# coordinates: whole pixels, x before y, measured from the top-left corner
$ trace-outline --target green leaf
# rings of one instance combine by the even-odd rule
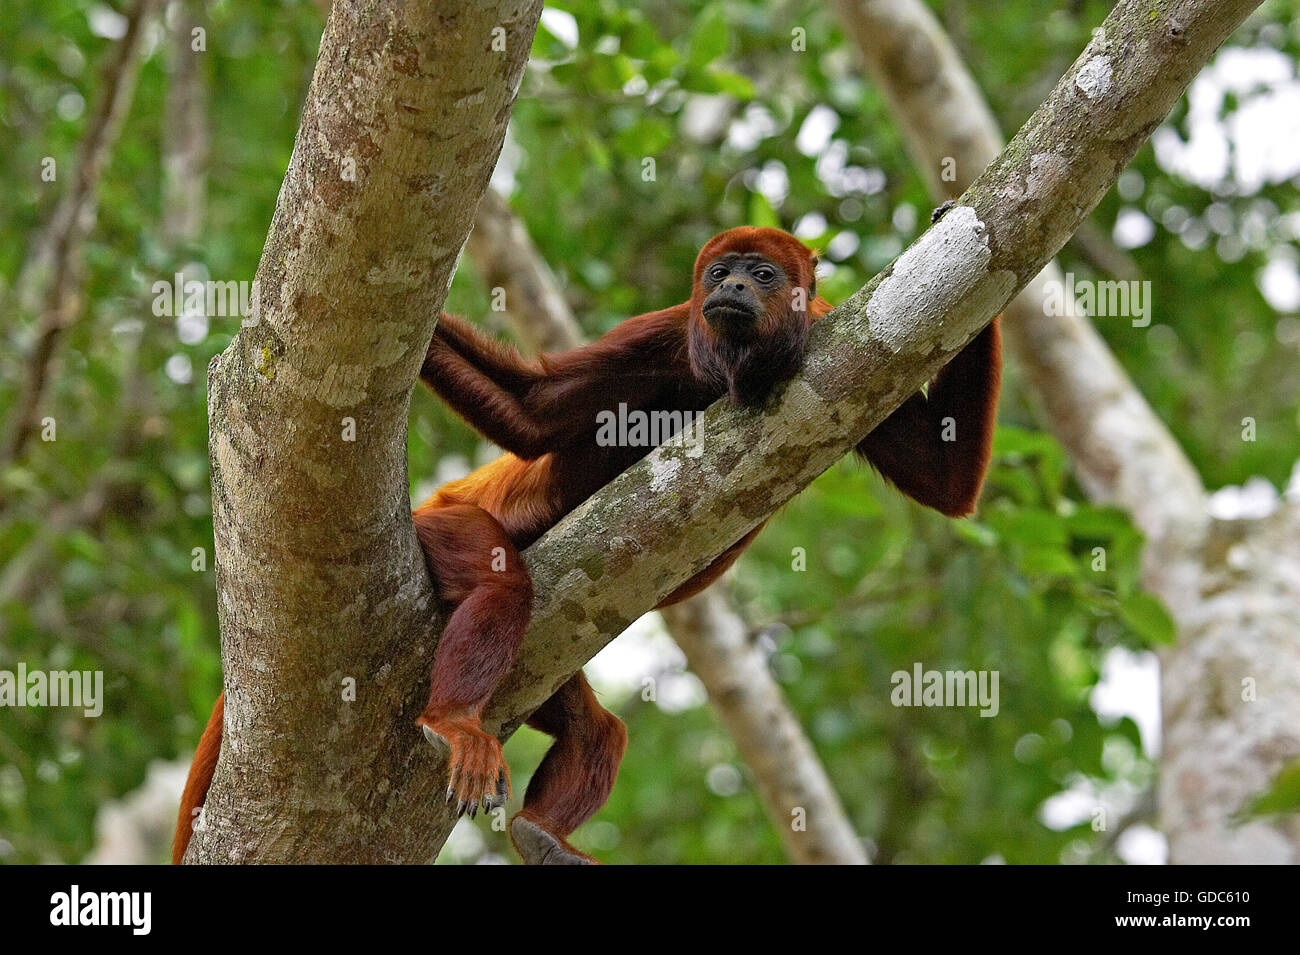
[[[1084,504],[1079,506],[1065,518],[1065,524],[1072,536],[1092,539],[1104,540],[1131,532],[1132,528],[1131,520],[1122,512],[1113,508],[1103,508]]]
[[[665,45],[657,49],[652,56],[648,59],[645,72],[648,80],[653,83],[658,79],[670,75],[680,62],[680,58],[677,52],[672,47]]]
[[[60,552],[69,557],[79,557],[91,562],[101,562],[104,558],[104,548],[98,540],[86,531],[77,529],[66,534],[60,542]]]
[[[1000,456],[1035,456],[1051,452],[1053,448],[1053,441],[1048,435],[1008,425],[999,425],[995,431],[994,442],[995,453]]]
[[[658,55],[666,45],[660,36],[648,22],[638,19],[625,24],[620,33],[622,51],[637,59],[647,60]]]
[[[715,4],[709,7],[698,20],[690,39],[688,61],[691,66],[699,68],[706,66],[727,52],[729,41],[729,30],[720,5]]]
[[[1025,549],[1018,562],[1025,573],[1034,576],[1057,576],[1072,577],[1077,575],[1079,569],[1076,560],[1067,552],[1059,548],[1047,546],[1030,546]]]
[[[1256,797],[1241,815],[1245,818],[1257,817],[1271,814],[1294,812],[1300,811],[1300,759],[1296,759],[1284,766],[1268,789]]]
[[[1044,510],[1028,509],[1015,511],[1000,509],[989,515],[988,520],[999,532],[1001,537],[1006,541],[1034,547],[1065,547],[1068,539],[1064,522],[1056,515]]]
[[[1139,638],[1150,644],[1173,644],[1176,638],[1176,627],[1168,612],[1159,600],[1146,592],[1138,591],[1123,598],[1120,603],[1120,616]]]
[[[713,81],[718,91],[742,101],[747,101],[753,99],[757,92],[753,82],[745,75],[728,70],[712,68],[707,71],[709,76]]]
[[[665,122],[655,117],[647,117],[619,132],[615,139],[618,151],[624,155],[639,157],[656,155],[673,141],[673,131]]]
[[[758,227],[767,227],[780,228],[781,224],[779,217],[765,196],[757,192],[752,192],[750,195],[748,216],[749,224]]]
[[[1041,503],[1042,497],[1038,484],[1031,472],[1023,467],[1000,466],[995,464],[988,482],[1008,494],[1017,504],[1026,505]]]
[[[998,536],[993,529],[982,523],[972,520],[955,521],[952,526],[958,537],[983,546],[993,546],[998,542]]]
[[[602,170],[607,170],[610,166],[611,161],[608,149],[599,139],[589,134],[585,139],[585,144],[588,157],[596,167]]]

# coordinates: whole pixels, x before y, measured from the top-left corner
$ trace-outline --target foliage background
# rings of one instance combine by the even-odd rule
[[[1166,614],[1135,586],[1140,541],[1124,516],[1087,505],[1012,372],[1003,399],[995,464],[978,518],[954,525],[899,498],[865,467],[842,462],[781,513],[733,572],[734,593],[878,862],[1107,862],[1151,856],[1113,839],[1114,823],[1152,784],[1152,745],[1131,718],[1099,714],[1092,702],[1106,659],[1117,647],[1140,652],[1170,636]],[[201,266],[216,281],[252,279],[292,144],[323,21],[315,5],[301,0],[206,3],[210,152],[206,227],[193,247],[175,248],[161,238],[161,150],[168,65],[160,27],[150,39],[134,105],[103,178],[97,222],[86,249],[85,309],[63,346],[47,406],[56,409],[58,441],[36,444],[0,480],[0,669],[103,669],[106,713],[95,721],[58,709],[0,709],[0,861],[78,861],[91,849],[96,808],[140,786],[152,760],[188,758],[221,683],[213,570],[192,571],[192,548],[210,549],[204,368],[235,331],[232,318],[183,324],[151,313],[152,282]],[[931,204],[882,103],[825,5],[807,0],[562,0],[543,19],[497,178],[592,336],[625,317],[685,299],[695,250],[715,231],[746,222],[794,229],[824,252],[823,295],[841,301],[925,228]],[[1230,179],[1211,186],[1161,164],[1149,144],[1092,220],[1105,243],[1121,215],[1148,217],[1151,237],[1127,255],[1152,288],[1152,327],[1100,319],[1104,337],[1213,488],[1259,476],[1283,486],[1300,445],[1300,304],[1264,298],[1262,276],[1295,274],[1300,221],[1296,174],[1250,188]],[[629,724],[632,743],[612,801],[575,839],[611,862],[783,862],[783,851],[732,744],[670,652],[625,654],[605,695]],[[24,259],[66,185],[111,40],[114,7],[88,0],[8,0],[0,40],[0,410],[11,406],[35,320],[12,296]],[[1008,133],[1040,102],[1110,8],[1098,0],[1012,0],[997,4],[933,2]],[[422,389],[411,402],[410,462],[414,498],[489,451]],[[1000,671],[1001,713],[989,720],[966,710],[890,706],[891,672],[927,667]],[[1296,3],[1271,0],[1231,43],[1285,57],[1293,83],[1300,40]],[[442,857],[447,861],[510,857],[502,833],[464,822]],[[467,257],[446,308],[503,327]],[[545,738],[525,730],[507,748],[519,793],[545,747]],[[622,689],[647,675],[669,688],[656,705]],[[1073,245],[1061,261],[1080,278],[1107,277]],[[1170,119],[1169,134],[1191,136],[1186,98]],[[1250,97],[1231,94],[1217,112],[1226,126]],[[44,156],[59,160],[58,182],[39,180]],[[1112,813],[1109,833],[1091,829],[1097,806]],[[807,550],[807,571],[790,569],[795,547]],[[1256,440],[1242,440],[1244,417],[1256,420]],[[805,30],[806,52],[792,50],[793,29]],[[1096,546],[1106,547],[1106,570],[1092,569]],[[644,158],[654,157],[655,181],[643,181]]]

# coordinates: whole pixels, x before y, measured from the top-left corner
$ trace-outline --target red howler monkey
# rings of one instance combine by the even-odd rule
[[[529,621],[533,585],[519,554],[575,507],[648,452],[648,447],[607,447],[597,441],[597,413],[623,405],[644,411],[701,411],[724,394],[734,403],[759,404],[800,366],[810,325],[832,307],[816,294],[815,256],[794,237],[771,228],[736,228],[707,242],[695,263],[691,300],[680,305],[629,319],[590,345],[528,361],[456,316],[441,317],[420,377],[474,428],[507,451],[501,458],[439,489],[412,514],[441,601],[450,614],[433,661],[429,702],[417,722],[428,737],[450,747],[449,801],[455,798],[461,812],[505,804],[510,786],[500,743],[480,726],[480,712],[511,665]],[[1000,379],[999,327],[996,318],[940,372],[926,393],[913,395],[859,444],[856,450],[904,493],[950,516],[972,512],[987,468]],[[555,739],[527,787],[523,808],[510,823],[511,840],[527,863],[582,864],[594,861],[565,840],[601,807],[611,792],[626,743],[624,724],[600,705],[580,671],[560,687],[526,722]],[[221,698],[201,742],[183,799],[173,858],[179,863],[189,840],[192,816],[205,797],[221,742]],[[719,577],[753,539],[761,524],[662,601],[660,607],[694,596]]]

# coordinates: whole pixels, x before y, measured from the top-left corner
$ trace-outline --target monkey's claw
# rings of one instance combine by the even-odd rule
[[[449,806],[454,798],[456,816],[468,815],[475,819],[480,808],[485,812],[506,803],[510,795],[509,773],[498,739],[482,730],[477,717],[465,716],[437,719],[422,716],[418,722],[427,740],[437,748],[448,750],[449,779],[444,799]]]

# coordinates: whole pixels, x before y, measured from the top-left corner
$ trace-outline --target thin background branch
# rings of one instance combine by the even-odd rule
[[[104,93],[92,116],[74,168],[71,191],[57,209],[37,251],[28,259],[37,277],[49,269],[34,341],[26,363],[26,373],[13,408],[9,434],[0,453],[0,470],[19,460],[37,429],[37,417],[46,393],[52,363],[66,329],[76,320],[83,305],[81,295],[82,247],[95,222],[99,184],[103,171],[133,99],[141,60],[140,49],[147,22],[159,0],[137,0],[126,17],[126,31],[114,49],[98,87]],[[39,284],[39,278],[27,280]]]

